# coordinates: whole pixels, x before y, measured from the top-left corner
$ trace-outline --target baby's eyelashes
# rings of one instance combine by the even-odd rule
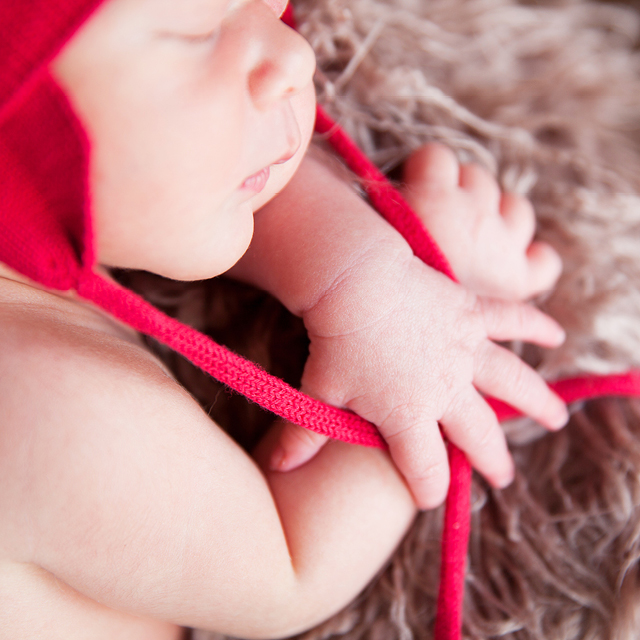
[[[200,33],[177,33],[169,31],[159,31],[155,34],[157,38],[164,40],[171,40],[188,44],[198,45],[203,44],[207,44],[208,46],[215,45],[220,35],[220,26],[211,31]]]

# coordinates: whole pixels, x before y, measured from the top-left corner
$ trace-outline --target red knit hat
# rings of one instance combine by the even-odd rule
[[[86,140],[63,95],[49,75],[47,65],[90,13],[100,4],[100,0],[75,0],[60,2],[45,0],[3,1],[0,5],[0,154],[0,192],[2,196],[0,212],[0,261],[38,282],[56,289],[72,289],[76,281],[80,254],[86,252],[83,261],[92,262],[89,221],[85,214]]]
[[[295,390],[196,331],[168,317],[131,292],[97,275],[93,270],[95,258],[87,187],[88,141],[63,92],[49,75],[48,64],[102,0],[0,0],[0,261],[38,283],[55,290],[72,290],[137,330],[158,339],[225,384],[287,420],[344,441],[372,446],[385,446],[376,428],[352,413],[323,404]],[[462,453],[450,446],[452,474],[444,525],[441,580],[436,631],[437,640],[453,640],[460,637],[464,571],[469,523],[470,468]],[[315,130],[322,132],[355,173],[365,179],[371,203],[408,241],[419,258],[454,278],[445,258],[401,196],[320,107]],[[605,395],[640,395],[640,375],[629,375],[571,380],[552,385],[566,401]],[[491,402],[500,418],[512,417],[516,412],[501,403]],[[283,17],[291,24],[292,16],[290,8]]]

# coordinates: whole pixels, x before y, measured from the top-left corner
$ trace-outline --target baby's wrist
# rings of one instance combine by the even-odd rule
[[[281,194],[257,213],[255,220],[255,235],[248,253],[233,271],[237,277],[267,290],[280,300],[292,313],[304,317],[313,316],[319,307],[332,308],[337,312],[355,293],[347,293],[345,288],[355,276],[365,280],[367,271],[375,273],[389,260],[402,253],[412,255],[406,241],[355,192],[352,186],[339,177],[320,160],[308,156],[300,167],[295,177]]]
[[[309,306],[301,310],[301,315],[310,334],[328,337],[355,333],[370,325],[378,318],[387,314],[389,307],[397,301],[403,290],[402,282],[407,282],[412,265],[416,260],[408,246],[403,242],[397,242],[395,238],[389,237],[374,242],[364,251],[354,252],[345,263],[343,268]]]

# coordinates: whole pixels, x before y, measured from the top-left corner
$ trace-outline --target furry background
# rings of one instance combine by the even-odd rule
[[[538,303],[568,329],[565,346],[551,353],[515,344],[511,346],[551,379],[581,372],[607,373],[640,366],[640,102],[639,13],[634,7],[574,0],[537,3],[512,0],[300,0],[294,3],[302,34],[312,43],[318,58],[317,86],[320,100],[376,163],[393,176],[410,151],[428,140],[439,140],[454,148],[462,159],[480,161],[493,170],[505,189],[528,194],[537,209],[539,236],[553,244],[564,258],[564,273],[554,293]],[[608,399],[573,407],[572,422],[560,433],[549,435],[525,419],[505,425],[519,469],[515,483],[505,491],[492,491],[478,477],[474,480],[472,533],[465,605],[464,637],[477,639],[550,640],[631,640],[640,637],[640,510],[640,402]],[[166,309],[295,384],[304,363],[306,343],[301,323],[264,294],[224,280],[185,285],[131,273],[121,276]],[[386,568],[355,602],[329,621],[301,636],[306,640],[424,640],[431,637],[437,588],[441,511],[422,513]],[[228,393],[172,354],[163,353],[183,383],[248,449],[272,418]],[[221,639],[217,635],[198,632],[199,640]],[[238,433],[237,424],[250,425]]]

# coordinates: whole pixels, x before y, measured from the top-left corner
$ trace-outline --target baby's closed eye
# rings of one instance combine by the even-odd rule
[[[204,3],[199,0],[192,0],[187,2],[176,5],[176,15],[169,14],[163,17],[163,25],[154,32],[158,37],[164,39],[172,39],[192,44],[213,43],[218,39],[225,18],[250,0],[208,0]],[[186,21],[185,16],[190,16]]]

